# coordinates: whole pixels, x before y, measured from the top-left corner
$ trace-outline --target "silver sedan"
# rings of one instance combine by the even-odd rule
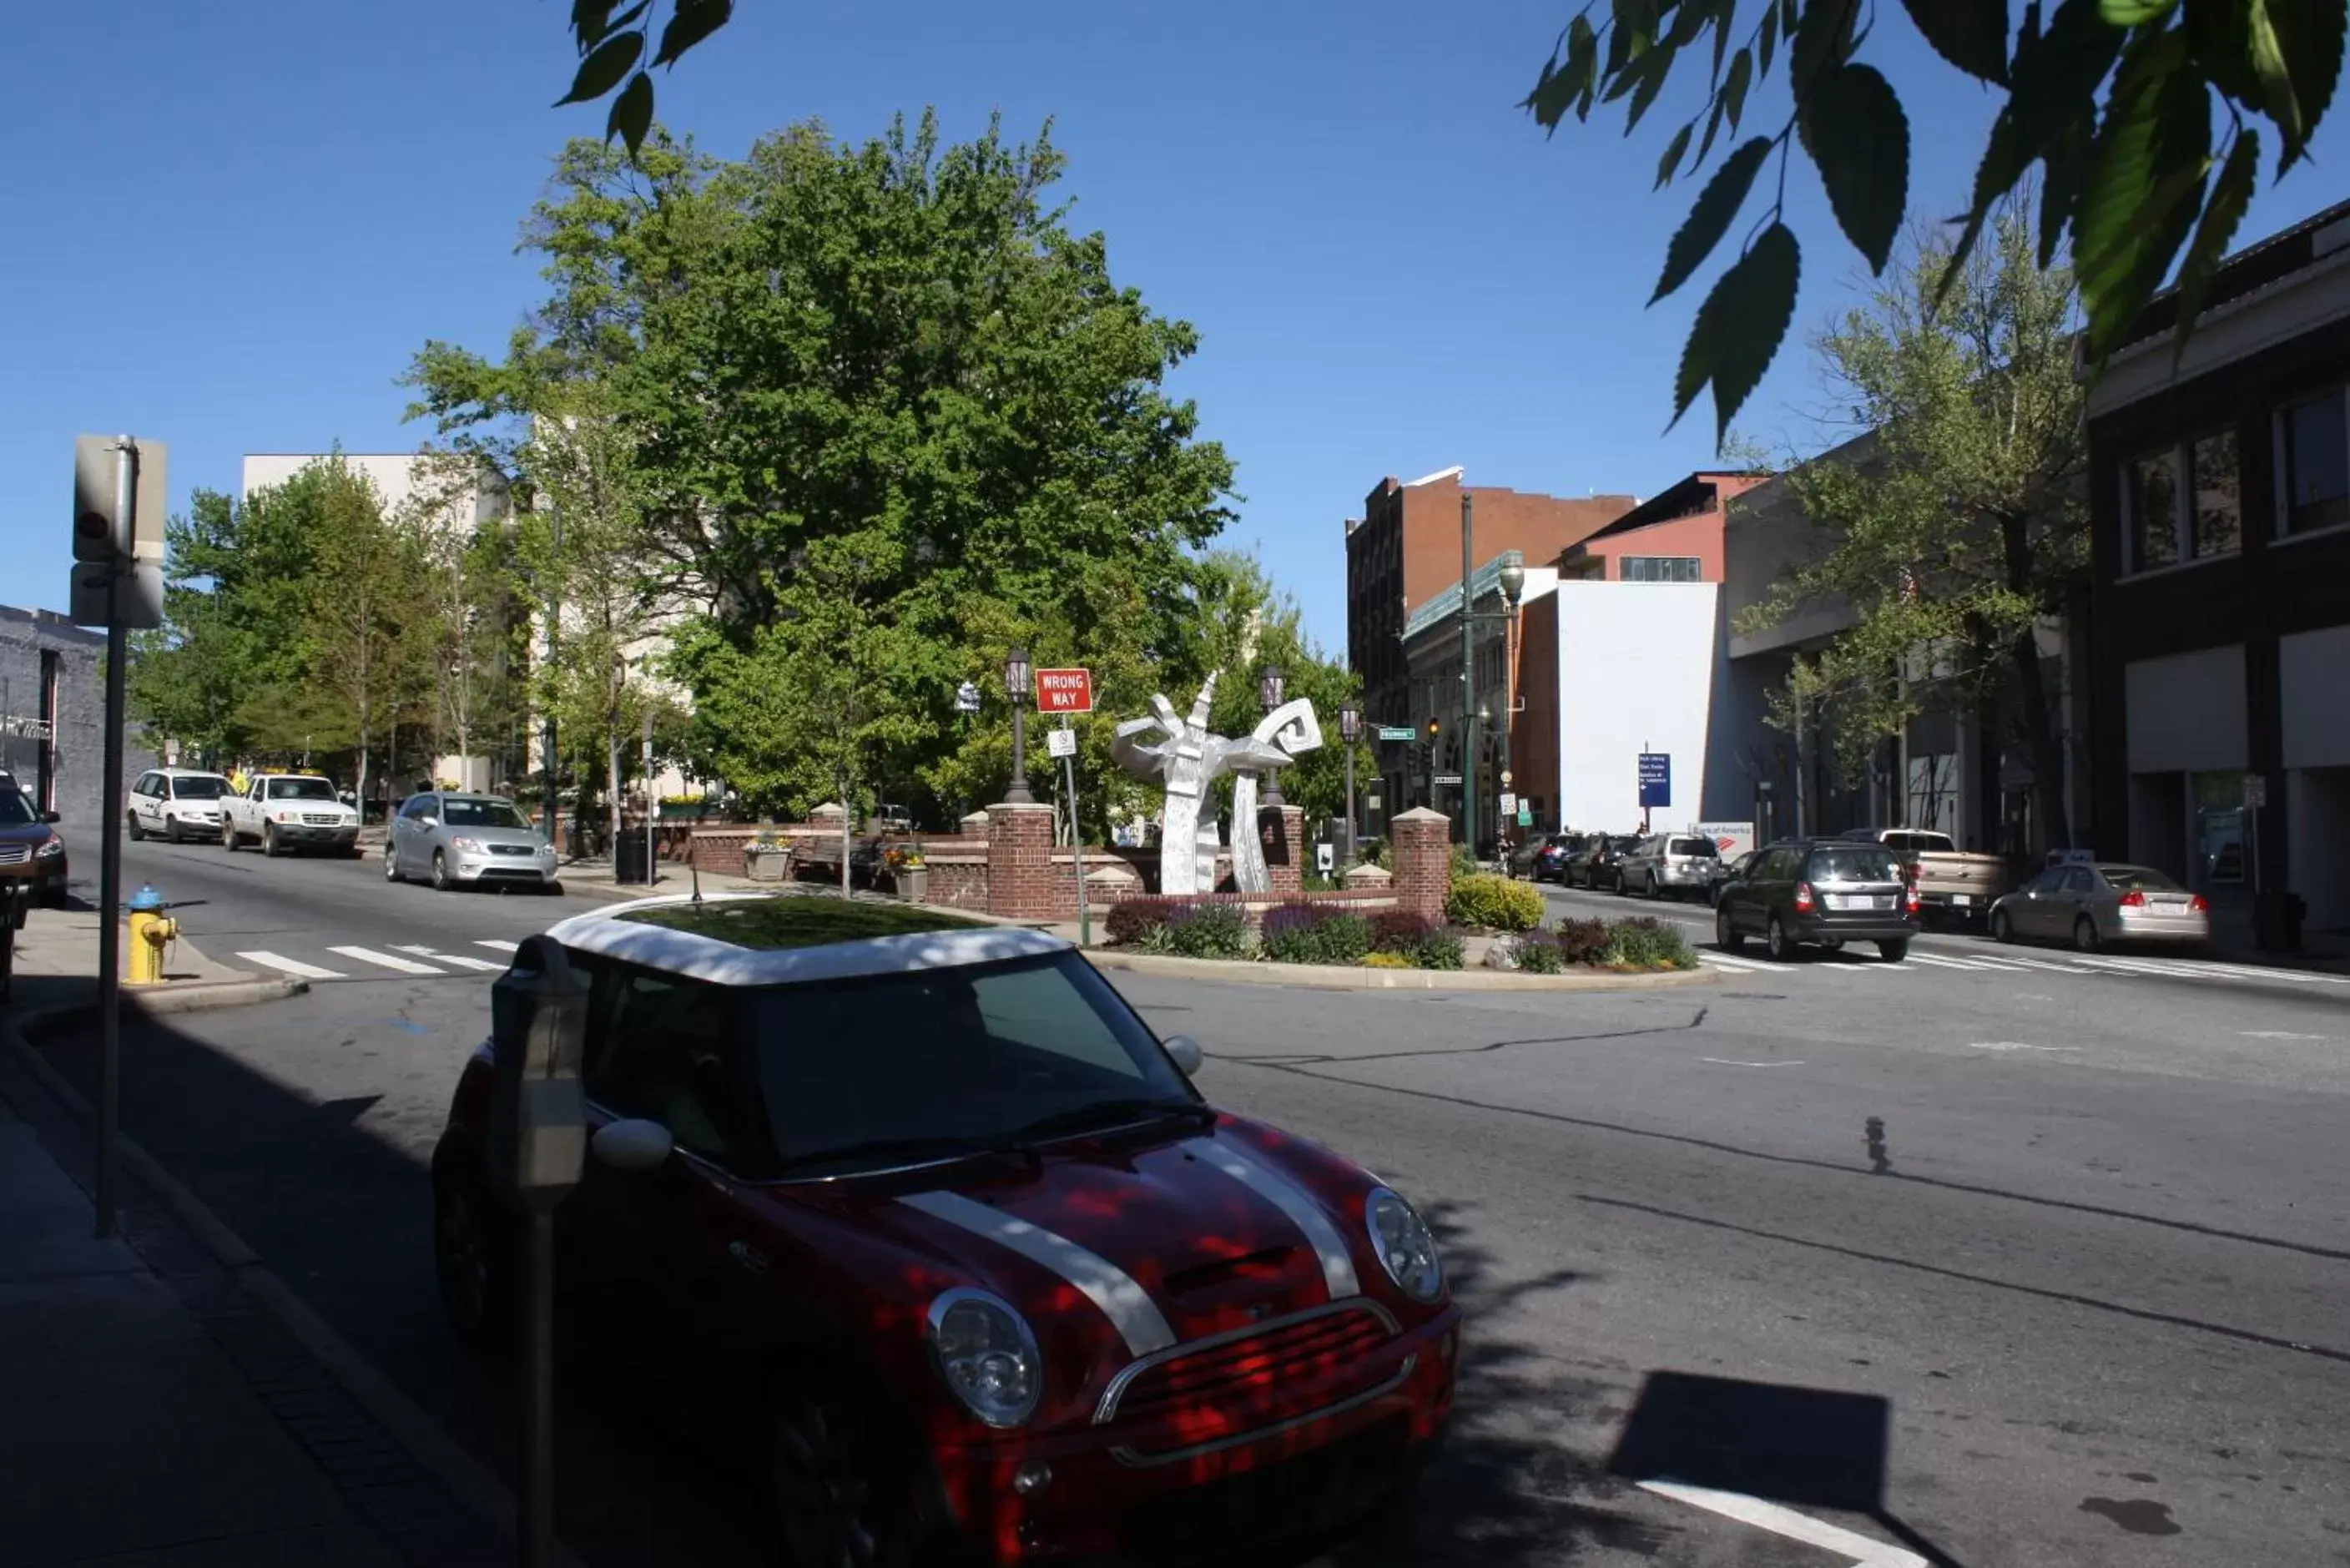
[[[558,887],[556,853],[513,802],[498,796],[429,791],[407,798],[392,821],[384,852],[385,878],[392,883],[424,875],[437,889],[496,885],[554,890]]]
[[[2030,937],[2068,941],[2085,951],[2110,942],[2154,942],[2193,945],[2207,942],[2210,935],[2210,907],[2202,895],[2190,893],[2159,870],[2128,863],[2057,865],[1993,903],[1989,916],[1991,935],[2002,942]]]

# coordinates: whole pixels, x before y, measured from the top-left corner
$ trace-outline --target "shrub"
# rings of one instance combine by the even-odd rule
[[[1545,903],[1538,888],[1495,874],[1481,874],[1454,879],[1447,901],[1447,914],[1454,923],[1509,931],[1529,931],[1542,921]]]
[[[1379,837],[1364,846],[1357,857],[1358,863],[1367,864],[1389,870],[1393,870],[1391,845],[1387,837]]]
[[[1449,868],[1451,881],[1456,885],[1463,879],[1480,874],[1479,865],[1471,850],[1464,845],[1455,844],[1451,846]]]
[[[1413,955],[1415,967],[1430,970],[1456,971],[1464,968],[1465,946],[1459,936],[1448,930],[1438,930],[1423,940]]]
[[[1151,935],[1165,924],[1171,906],[1139,899],[1118,902],[1111,907],[1106,923],[1107,941],[1116,946],[1144,946]]]
[[[1405,953],[1387,951],[1372,951],[1360,960],[1363,966],[1382,969],[1407,969],[1414,967],[1410,957]]]
[[[1556,974],[1565,967],[1565,961],[1552,933],[1538,929],[1514,940],[1511,950],[1517,961],[1517,967],[1526,972],[1539,974]]]
[[[1612,938],[1607,921],[1597,919],[1563,921],[1551,935],[1565,964],[1594,966],[1603,961]]]
[[[1324,906],[1300,901],[1283,904],[1265,914],[1258,947],[1262,956],[1275,962],[1352,964],[1371,950],[1371,927],[1362,917]]]
[[[1371,947],[1377,952],[1407,954],[1416,951],[1426,940],[1439,929],[1434,922],[1415,912],[1402,909],[1386,909],[1374,914],[1368,923]]]
[[[1162,928],[1167,950],[1180,956],[1202,959],[1232,959],[1246,957],[1249,948],[1249,934],[1243,916],[1236,906],[1219,903],[1188,903],[1172,907]]]
[[[1695,966],[1697,959],[1679,928],[1648,917],[1633,917],[1614,923],[1604,961],[1634,969],[1689,969]]]

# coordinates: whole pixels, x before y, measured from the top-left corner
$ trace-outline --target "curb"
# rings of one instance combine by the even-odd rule
[[[1538,975],[1512,971],[1467,970],[1454,971],[1404,970],[1189,959],[1086,949],[1086,956],[1098,969],[1231,983],[1342,990],[1575,992],[1641,990],[1716,982],[1715,972],[1702,966],[1690,970],[1634,974],[1611,973]]]
[[[168,982],[152,990],[124,986],[119,993],[124,1012],[153,1018],[174,1014],[255,1004],[307,992],[308,981],[288,978]],[[94,1019],[99,1006],[97,997],[60,1004],[25,1015],[18,1023],[21,1029],[47,1031]]]
[[[511,1492],[390,1383],[263,1262],[258,1252],[129,1136],[120,1132],[118,1151],[124,1168],[145,1185],[171,1215],[237,1283],[312,1355],[334,1381],[409,1452],[410,1457],[507,1541],[515,1538],[517,1507]],[[96,1109],[33,1044],[33,1036],[73,1027],[97,1010],[95,1002],[75,1002],[11,1017],[0,1016],[0,1043],[54,1098],[85,1126],[96,1123]],[[207,995],[190,1005],[160,1010],[173,1012],[249,1004],[308,991],[306,981],[201,982]],[[583,1568],[576,1554],[558,1541],[555,1556],[559,1568]]]

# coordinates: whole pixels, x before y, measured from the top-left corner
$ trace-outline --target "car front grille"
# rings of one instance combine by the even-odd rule
[[[1318,1383],[1374,1352],[1393,1333],[1386,1321],[1367,1305],[1299,1317],[1243,1336],[1214,1341],[1149,1365],[1106,1401],[1099,1418],[1147,1418],[1244,1406],[1291,1384]]]
[[[1232,1560],[1236,1548],[1314,1535],[1348,1525],[1405,1480],[1411,1466],[1409,1420],[1399,1416],[1290,1458],[1223,1476],[1203,1485],[1180,1488],[1133,1507],[1120,1526],[1126,1555],[1141,1563],[1224,1563]]]
[[[304,814],[300,819],[306,826],[332,827],[343,825],[343,819],[334,814]]]
[[[512,857],[527,857],[536,853],[534,846],[502,844],[494,844],[489,846],[492,855]]]
[[[25,863],[31,858],[31,847],[22,844],[0,844],[0,865],[16,865]]]

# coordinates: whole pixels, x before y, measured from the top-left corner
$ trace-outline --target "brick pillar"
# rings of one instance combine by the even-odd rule
[[[1260,829],[1273,893],[1283,896],[1302,894],[1302,874],[1307,848],[1304,841],[1304,808],[1285,805],[1259,808]]]
[[[960,834],[962,837],[986,840],[990,836],[990,817],[987,810],[982,809],[972,813],[962,818],[960,824]]]
[[[1057,883],[1053,864],[1054,807],[1046,803],[1027,804],[1000,803],[988,806],[989,913],[1022,920],[1048,920],[1074,915],[1073,907],[1065,908],[1055,897]]]
[[[1398,907],[1440,921],[1444,919],[1450,881],[1450,818],[1422,806],[1391,817],[1390,833]]]

